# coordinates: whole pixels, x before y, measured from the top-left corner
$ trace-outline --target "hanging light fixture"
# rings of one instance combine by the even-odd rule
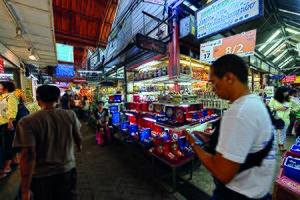
[[[40,58],[34,53],[36,52],[32,49],[34,48],[30,48],[28,49],[30,52],[29,59],[32,60],[38,61],[37,60]]]
[[[16,38],[15,36],[16,40],[19,40],[23,39],[22,34],[22,30],[18,27],[16,27]]]

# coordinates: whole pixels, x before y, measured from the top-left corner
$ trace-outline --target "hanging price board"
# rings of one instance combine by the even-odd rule
[[[246,32],[225,38],[220,39],[202,44],[201,43],[200,50],[200,61],[208,62],[211,61],[215,60],[220,57],[226,54],[234,54],[238,55],[242,57],[247,56],[254,55],[254,52],[256,40],[256,30],[252,30],[247,32]]]

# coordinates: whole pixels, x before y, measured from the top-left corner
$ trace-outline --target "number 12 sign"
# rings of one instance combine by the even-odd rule
[[[257,29],[253,30],[232,36],[216,40],[201,44],[200,47],[200,61],[206,62],[210,62],[215,60],[220,57],[226,54],[234,54],[238,55],[242,57],[253,55],[254,55],[255,46],[256,42],[256,30]]]

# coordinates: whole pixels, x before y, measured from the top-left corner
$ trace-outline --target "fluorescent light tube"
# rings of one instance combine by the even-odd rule
[[[265,44],[261,46],[258,50],[261,51],[267,46],[269,42],[270,42],[280,34],[280,30],[278,29],[265,43]]]
[[[300,34],[300,32],[290,28],[286,28],[285,30],[291,33],[296,34]]]
[[[273,60],[273,63],[277,62],[282,56],[284,56],[287,51],[286,49],[285,51],[284,51],[277,57]]]
[[[279,9],[279,11],[287,13],[296,15],[300,16],[300,14],[295,12],[288,11],[283,9]]]
[[[279,67],[281,69],[282,68],[291,62],[293,59],[292,58],[289,60],[283,65]]]
[[[269,50],[265,52],[264,55],[266,56],[273,50],[277,47],[278,47],[278,45],[283,41],[281,40],[280,40],[273,45],[273,46],[268,49]]]
[[[278,51],[279,51],[287,44],[283,43],[282,44],[275,48],[275,49],[272,53],[272,55],[274,55],[278,53]]]

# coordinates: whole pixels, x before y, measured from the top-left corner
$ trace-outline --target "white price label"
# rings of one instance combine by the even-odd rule
[[[201,48],[200,51],[200,61],[211,61],[213,58],[213,47],[203,47],[205,48]]]

